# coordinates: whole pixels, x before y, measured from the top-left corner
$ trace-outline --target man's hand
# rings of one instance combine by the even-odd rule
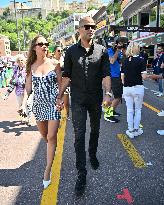
[[[64,107],[64,102],[62,101],[63,100],[58,98],[56,103],[56,107],[58,111],[61,111]]]
[[[105,103],[105,106],[110,106],[112,103],[112,97],[108,95],[105,95],[103,99],[103,103]]]
[[[152,75],[148,75],[148,78],[154,80],[162,78],[162,76],[153,74]]]

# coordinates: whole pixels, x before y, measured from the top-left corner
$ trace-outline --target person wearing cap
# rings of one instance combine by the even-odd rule
[[[121,79],[121,60],[123,55],[122,52],[123,46],[123,42],[121,42],[121,39],[117,39],[114,45],[109,47],[108,49],[108,53],[110,65],[111,83],[112,90],[114,98],[112,102],[111,106],[106,109],[104,115],[104,119],[109,122],[114,123],[118,123],[119,121],[116,117],[120,117],[120,113],[118,113],[115,111],[121,100],[122,99],[123,87]]]
[[[57,104],[59,109],[64,108],[60,105],[64,92],[70,83],[71,91],[71,98],[72,120],[74,129],[75,137],[75,144],[74,142],[76,157],[76,166],[78,173],[78,175],[75,187],[75,194],[78,196],[83,194],[85,190],[87,170],[86,169],[86,162],[85,139],[86,127],[87,113],[88,111],[90,118],[90,124],[91,130],[90,134],[89,147],[88,149],[91,166],[94,170],[98,169],[99,163],[97,156],[100,125],[101,112],[101,108],[102,100],[107,102],[110,103],[111,98],[111,84],[109,68],[109,63],[106,48],[101,45],[94,42],[93,39],[96,27],[94,20],[90,17],[83,17],[79,22],[79,30],[80,38],[79,42],[75,44],[68,48],[65,54],[64,63],[64,69],[62,82],[61,89],[58,95],[57,100]],[[103,84],[105,92],[104,100],[103,99],[103,95],[102,84]]]

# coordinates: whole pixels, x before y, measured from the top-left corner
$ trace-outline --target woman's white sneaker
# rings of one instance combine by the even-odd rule
[[[157,133],[162,136],[164,136],[164,130],[158,130]]]
[[[137,136],[139,136],[143,134],[143,131],[140,127],[137,131],[135,128],[134,134],[135,138]]]
[[[160,110],[162,111],[157,114],[159,116],[164,116],[164,110]]]
[[[126,134],[129,138],[133,139],[135,136],[134,135],[134,131],[132,131],[126,130]]]

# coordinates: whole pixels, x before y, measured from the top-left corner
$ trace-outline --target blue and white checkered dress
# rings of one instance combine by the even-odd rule
[[[57,95],[58,93],[57,76],[55,72],[56,71],[50,71],[48,74],[42,77],[37,76],[34,74],[32,74],[33,90],[34,95],[33,98],[33,105],[32,110],[35,116],[36,121],[56,120],[60,120],[61,116],[61,114],[60,112],[56,110],[56,105],[55,107]]]

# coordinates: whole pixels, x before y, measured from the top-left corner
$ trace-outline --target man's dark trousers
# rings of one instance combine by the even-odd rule
[[[75,137],[75,142],[74,147],[75,145],[76,159],[76,167],[78,171],[78,174],[85,174],[87,173],[86,168],[86,161],[85,142],[86,125],[87,115],[87,111],[88,111],[90,119],[90,124],[91,130],[90,134],[89,147],[88,152],[89,150],[89,156],[91,157],[96,155],[98,144],[99,132],[100,128],[101,110],[101,102],[95,103],[94,104],[90,103],[85,103],[81,104],[79,103],[73,102],[71,103],[72,115],[72,120],[74,129]]]

